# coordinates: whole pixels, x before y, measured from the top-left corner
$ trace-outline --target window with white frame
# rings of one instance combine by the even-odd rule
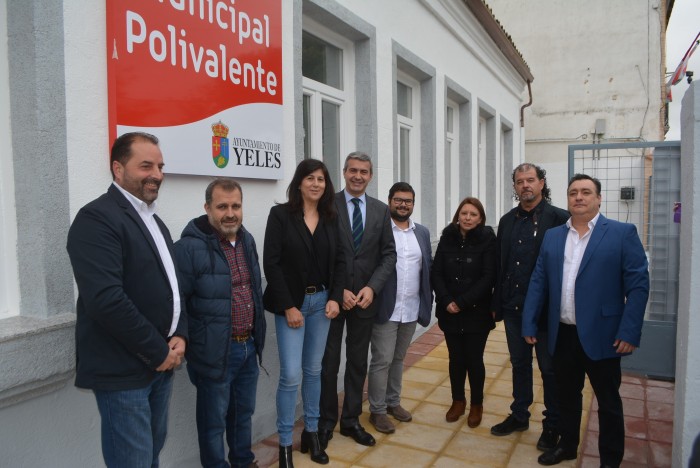
[[[458,159],[459,139],[459,107],[455,102],[448,100],[446,105],[445,122],[445,149],[444,172],[445,224],[446,226],[452,219],[453,211],[456,207],[456,200],[453,196],[453,187],[457,187],[457,183],[453,183],[453,178],[458,178],[459,173],[458,169],[459,165]]]
[[[410,182],[411,178],[411,168],[412,162],[418,162],[418,156],[420,140],[420,101],[419,97],[420,89],[420,85],[417,81],[402,73],[398,73],[398,79],[396,85],[397,120],[398,162],[397,173],[400,181]]]
[[[304,146],[304,158],[322,159],[328,168],[335,189],[340,187],[343,155],[350,152],[350,142],[354,141],[354,122],[353,85],[352,72],[354,68],[353,43],[324,28],[311,20],[305,19],[302,37],[303,112]]]

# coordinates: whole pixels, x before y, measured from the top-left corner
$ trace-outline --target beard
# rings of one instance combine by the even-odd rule
[[[157,199],[160,186],[163,181],[152,178],[147,178],[142,180],[138,180],[125,175],[120,185],[125,190],[133,195],[137,198],[145,202],[149,205]],[[151,184],[155,185],[155,189],[146,186],[147,184]]]
[[[519,200],[530,201],[535,199],[536,198],[536,194],[534,192],[530,191],[526,191],[519,195],[518,196]]]
[[[223,218],[219,220],[215,219],[211,216],[209,216],[209,221],[212,226],[223,235],[228,238],[235,238],[241,226],[240,220],[237,218]],[[224,225],[224,222],[232,222],[237,223],[231,226]]]
[[[403,222],[407,221],[410,217],[412,213],[410,211],[405,214],[401,214],[395,209],[391,209],[390,212],[392,218],[396,221]]]

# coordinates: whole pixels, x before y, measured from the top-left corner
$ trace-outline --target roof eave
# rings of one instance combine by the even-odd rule
[[[483,0],[462,0],[467,7],[472,12],[507,60],[508,60],[520,76],[527,82],[532,82],[534,77],[522,55],[515,46],[511,37],[505,31],[499,22],[497,21],[489,7],[485,4]]]

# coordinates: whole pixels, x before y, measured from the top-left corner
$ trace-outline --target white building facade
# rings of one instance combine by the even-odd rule
[[[414,219],[428,227],[435,241],[462,198],[471,194],[483,200],[490,225],[512,206],[510,176],[511,168],[523,160],[524,136],[519,124],[524,91],[532,75],[519,53],[480,0],[282,0],[284,177],[281,181],[241,179],[244,193],[244,224],[261,246],[268,212],[273,203],[282,201],[297,162],[306,156],[325,160],[339,190],[342,186],[342,164],[349,151],[362,150],[373,156],[375,171],[369,194],[385,201],[390,185],[399,180],[409,181],[418,192]],[[0,333],[0,466],[101,466],[99,419],[93,394],[73,387],[75,301],[77,296],[65,247],[67,231],[78,209],[104,192],[111,182],[108,161],[109,147],[105,3],[82,0],[0,0]],[[177,373],[171,408],[169,437],[161,457],[162,466],[196,466],[198,462],[194,409],[194,390],[182,368]],[[168,154],[164,154],[167,172],[159,198],[159,212],[176,240],[188,220],[203,213],[204,191],[210,177],[167,174]],[[259,383],[253,435],[257,440],[275,432],[274,398],[279,369],[273,321],[269,320],[267,341]],[[320,64],[313,61],[314,52],[326,58]]]

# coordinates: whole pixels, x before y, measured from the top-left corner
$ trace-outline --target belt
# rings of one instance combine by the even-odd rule
[[[305,289],[305,294],[308,295],[312,295],[318,293],[316,292],[321,292],[325,290],[326,289],[324,285],[321,285],[317,286],[307,286]]]
[[[232,335],[231,339],[234,341],[241,343],[242,342],[248,341],[248,340],[250,337],[250,332],[247,332],[247,333],[239,335]]]

